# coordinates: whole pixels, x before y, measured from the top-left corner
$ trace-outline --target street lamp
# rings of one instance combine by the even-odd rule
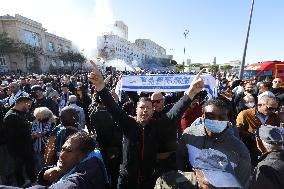
[[[239,74],[239,79],[242,79],[243,75],[245,62],[247,47],[249,35],[251,22],[253,10],[254,4],[254,0],[252,0],[250,12],[249,23],[248,25],[246,38],[245,43],[243,55],[241,66]]]
[[[189,31],[190,30],[186,29],[185,30],[183,33],[183,34],[185,38],[185,41],[189,33]],[[183,71],[184,73],[185,61],[185,60],[183,60]],[[185,57],[185,53],[186,49],[184,45],[184,59]]]
[[[83,72],[83,60],[81,60],[80,68],[81,70],[81,75]],[[81,57],[84,57],[84,48],[80,51],[83,53],[79,53],[83,56]]]

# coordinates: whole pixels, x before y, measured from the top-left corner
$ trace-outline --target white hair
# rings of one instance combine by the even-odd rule
[[[37,120],[48,119],[46,118],[53,119],[54,119],[55,116],[53,114],[51,110],[46,107],[38,107],[40,108],[36,108],[34,111],[34,115]]]
[[[269,98],[275,100],[276,100],[276,98],[274,94],[273,93],[269,91],[266,91],[264,92],[259,95],[258,96],[258,102],[262,101],[264,98],[264,97]]]
[[[76,103],[77,101],[77,97],[74,95],[70,95],[68,99],[69,102],[72,103]]]

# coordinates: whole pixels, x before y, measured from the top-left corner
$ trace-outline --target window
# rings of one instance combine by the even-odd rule
[[[2,66],[6,65],[6,63],[5,58],[3,54],[0,54],[0,66]]]
[[[66,52],[70,51],[70,47],[66,46],[64,48],[64,52]]]
[[[50,51],[54,51],[54,44],[52,42],[48,42],[48,50]]]
[[[24,31],[23,38],[24,38],[23,40],[25,43],[35,47],[39,47],[41,43],[41,39],[39,34],[31,31],[25,30]]]
[[[62,52],[63,48],[63,45],[62,44],[58,44],[58,49],[57,47],[58,52]]]

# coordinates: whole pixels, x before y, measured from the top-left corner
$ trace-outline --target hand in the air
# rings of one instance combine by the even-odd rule
[[[93,67],[93,71],[88,75],[89,80],[96,86],[96,89],[97,91],[101,91],[105,86],[104,80],[102,75],[98,68],[97,67],[97,66],[91,59],[90,62],[91,63]]]
[[[204,87],[204,82],[200,75],[201,75],[202,72],[206,70],[204,69],[202,69],[193,79],[188,90],[185,92],[192,100]]]

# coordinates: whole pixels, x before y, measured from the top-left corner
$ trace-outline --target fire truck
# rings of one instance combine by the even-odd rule
[[[270,81],[274,79],[275,78],[281,78],[284,82],[284,61],[267,61],[263,62],[259,62],[254,64],[249,65],[244,69],[243,80],[251,80],[256,79],[257,81],[270,80]],[[283,81],[283,86],[281,87],[284,87],[284,83]]]

